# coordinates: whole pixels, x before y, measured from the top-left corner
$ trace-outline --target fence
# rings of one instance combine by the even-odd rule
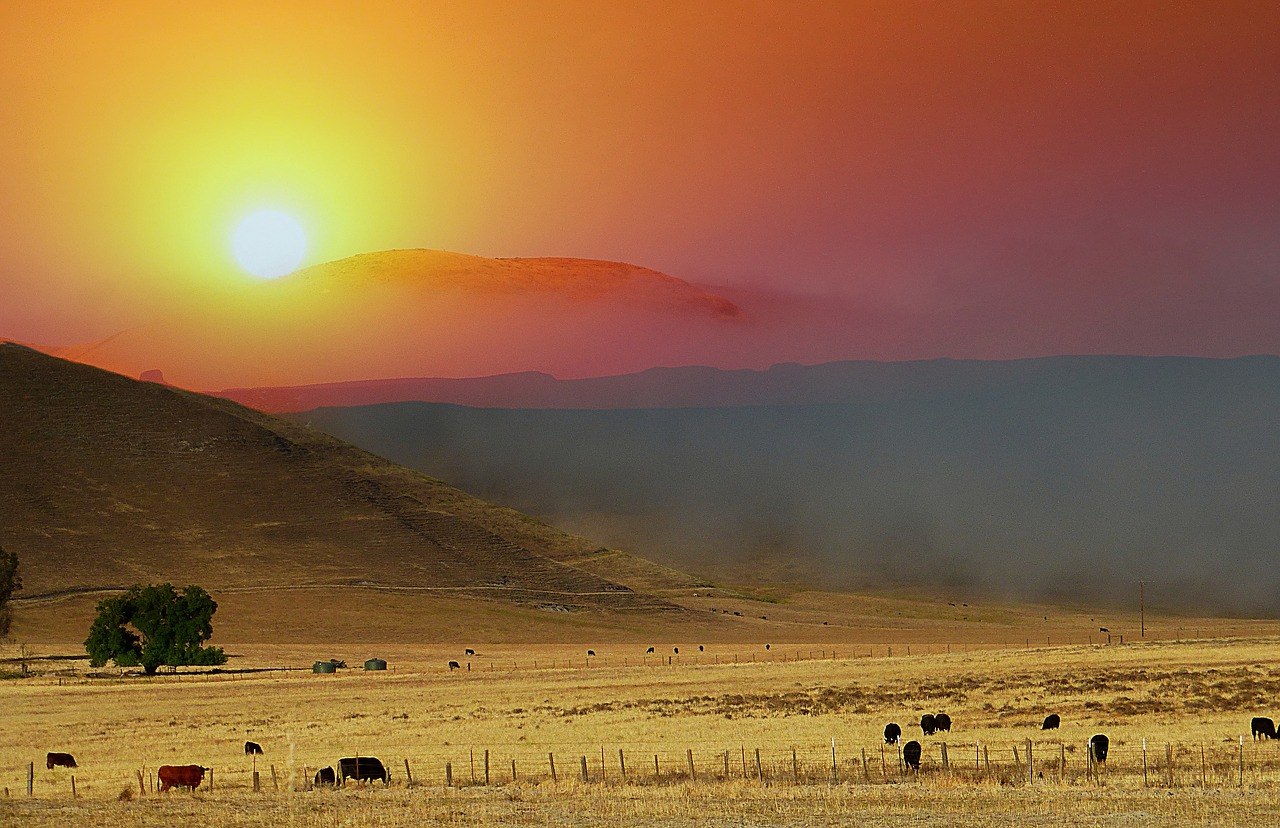
[[[837,738],[819,745],[772,742],[726,744],[703,742],[694,744],[634,743],[627,745],[502,745],[429,748],[382,745],[371,754],[352,750],[342,755],[380,759],[391,775],[391,784],[410,787],[460,787],[529,784],[615,785],[714,784],[735,781],[771,786],[831,784],[862,785],[941,784],[949,785],[1064,786],[1194,788],[1253,787],[1280,783],[1280,742],[1253,742],[1243,737],[1213,744],[1144,740],[1138,743],[1112,743],[1104,762],[1091,762],[1087,744],[1047,739],[992,742],[924,740],[919,771],[907,766],[901,745],[843,743]],[[146,797],[159,791],[155,767],[141,766],[123,774],[95,774],[91,768],[40,770],[39,790],[35,762],[0,769],[6,797],[74,798],[98,787],[115,795],[123,785]],[[338,762],[311,753],[289,764],[275,757],[269,762],[246,756],[244,763],[210,768],[201,787],[208,791],[274,793],[312,788],[315,771]]]

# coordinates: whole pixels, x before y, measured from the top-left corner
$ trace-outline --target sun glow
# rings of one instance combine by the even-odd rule
[[[244,270],[251,274],[262,278],[273,279],[294,271],[301,264],[307,249],[307,241],[305,233],[299,222],[289,215],[278,211],[266,210],[255,212],[247,216],[237,225],[232,238],[232,247],[237,261]]]

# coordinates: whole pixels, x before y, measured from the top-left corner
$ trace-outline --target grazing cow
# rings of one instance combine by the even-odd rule
[[[1251,730],[1254,741],[1260,738],[1265,739],[1273,739],[1277,738],[1277,734],[1275,724],[1272,719],[1264,717],[1254,717],[1251,722]]]
[[[673,647],[673,653],[675,654],[679,654],[679,648],[677,647]]]
[[[698,649],[700,653],[701,652],[704,652],[704,647],[703,645],[699,645]]]
[[[1059,729],[1061,721],[1059,714],[1049,714],[1044,720],[1042,726],[1042,730]]]
[[[459,662],[455,661],[448,661],[448,669],[453,670],[457,669],[461,669]]]
[[[884,740],[886,744],[897,744],[901,739],[902,732],[899,725],[895,723],[889,723],[884,729]]]
[[[590,649],[587,651],[587,655],[593,657],[596,655],[595,651]]]
[[[463,653],[467,656],[474,656],[476,651],[472,648],[466,648]]]
[[[952,723],[948,714],[942,713],[934,715],[934,720],[935,730],[939,732],[950,732]]]
[[[930,714],[925,714],[921,717],[920,726],[924,736],[929,736],[934,734],[936,729],[936,723],[934,715]]]
[[[380,780],[389,785],[389,774],[378,758],[368,757],[356,757],[339,759],[339,775],[344,783],[349,778],[359,781],[370,780]]]
[[[1109,628],[1104,627],[1099,627],[1099,631],[1104,633],[1108,633],[1110,632]]]
[[[172,787],[195,789],[202,784],[205,772],[210,769],[197,765],[171,766],[165,765],[158,768],[158,777],[161,783],[161,792],[166,792]]]
[[[921,755],[921,746],[918,741],[912,740],[904,745],[902,751],[903,759],[908,768],[918,771],[920,767]]]
[[[333,768],[330,766],[322,768],[315,774],[314,783],[317,786],[336,786],[336,776]]]
[[[249,755],[254,754],[259,755],[263,755],[263,749],[258,743],[250,741],[246,741],[244,747],[244,754]]]
[[[57,766],[71,768],[77,768],[78,766],[73,756],[69,753],[47,752],[46,763],[47,769],[51,769]]]
[[[655,653],[655,648],[651,646],[646,649],[646,654],[651,654]]]
[[[1093,754],[1095,761],[1099,763],[1105,763],[1109,747],[1109,741],[1108,737],[1102,734],[1096,734],[1089,741],[1089,746]]]
[[[770,644],[766,644],[765,647],[766,650],[770,650],[771,649],[771,645]]]

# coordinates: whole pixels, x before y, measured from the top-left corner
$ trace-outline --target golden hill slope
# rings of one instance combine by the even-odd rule
[[[644,593],[688,584],[683,576],[557,530],[528,516],[490,504],[322,434],[227,402],[156,384],[140,382],[13,345],[0,345],[0,457],[0,546],[19,554],[27,596],[125,586],[138,581],[198,582],[211,590],[325,585],[385,585],[455,595],[483,596],[548,608],[672,608],[665,601]]]

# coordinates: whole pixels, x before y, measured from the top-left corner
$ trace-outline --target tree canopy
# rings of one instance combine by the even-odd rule
[[[17,573],[18,567],[18,559],[16,554],[0,549],[0,636],[8,636],[12,618],[9,602],[13,593],[22,589],[22,582]]]
[[[213,665],[226,663],[226,657],[221,648],[203,645],[212,635],[211,620],[218,606],[205,589],[191,584],[179,592],[169,583],[157,585],[134,585],[126,594],[102,600],[97,607],[98,612],[85,643],[92,667],[100,667],[113,660],[118,666],[142,666],[147,674],[154,674],[159,666]]]

